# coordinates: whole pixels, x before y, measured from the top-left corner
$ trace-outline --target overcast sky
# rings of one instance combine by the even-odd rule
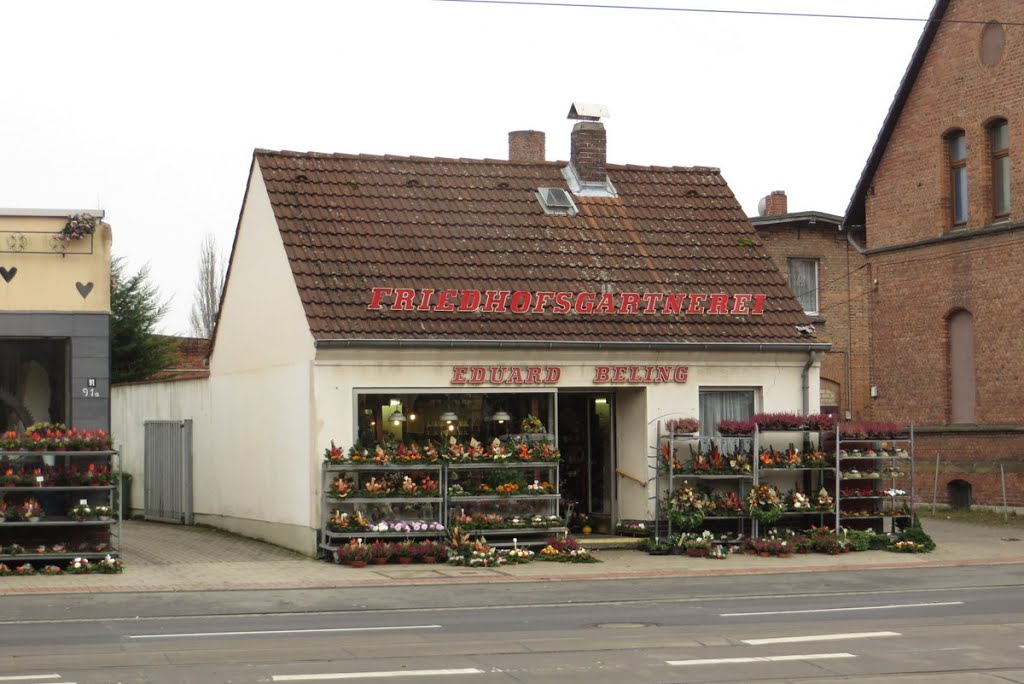
[[[417,0],[95,2],[35,0],[0,4],[4,36],[0,43],[4,80],[0,95],[0,207],[103,209],[114,233],[114,256],[124,256],[133,271],[148,263],[153,281],[172,306],[162,331],[187,334],[201,240],[209,232],[228,254],[254,149],[507,159],[507,132],[526,128],[546,131],[548,160],[567,160],[571,124],[565,117],[573,100],[607,105],[608,155],[610,163],[718,167],[748,214],[754,215],[759,198],[773,190],[787,191],[790,211],[843,212],[925,23],[580,7],[548,7]],[[926,18],[933,0],[615,0],[614,5]]]

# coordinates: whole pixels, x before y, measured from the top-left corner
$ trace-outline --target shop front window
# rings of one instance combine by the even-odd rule
[[[35,422],[67,423],[68,392],[69,344],[67,339],[8,338],[0,340],[0,426],[5,431],[10,430],[23,431]]]
[[[472,393],[458,394],[438,392],[384,392],[360,393],[357,398],[357,447],[365,448],[392,442],[443,443],[453,436],[461,442],[473,438],[486,444],[495,438],[507,439],[522,432],[523,420],[530,416],[538,418],[547,433],[554,434],[554,393]]]

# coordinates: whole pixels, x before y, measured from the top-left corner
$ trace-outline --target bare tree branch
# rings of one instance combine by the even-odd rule
[[[193,336],[210,340],[213,334],[222,294],[226,269],[223,258],[218,258],[216,240],[212,234],[207,233],[201,246],[199,268],[190,319],[190,325]]]

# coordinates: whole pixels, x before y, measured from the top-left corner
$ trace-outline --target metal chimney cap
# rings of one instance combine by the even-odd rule
[[[569,111],[567,118],[574,120],[599,121],[602,118],[608,118],[610,115],[607,106],[600,104],[573,102]]]

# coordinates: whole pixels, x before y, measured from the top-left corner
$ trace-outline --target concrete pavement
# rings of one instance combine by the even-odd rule
[[[1015,529],[928,519],[923,525],[939,546],[931,554],[904,554],[874,551],[829,556],[818,554],[796,555],[786,558],[732,555],[722,561],[678,556],[654,556],[628,549],[597,550],[601,563],[583,564],[540,562],[495,568],[463,568],[444,565],[385,565],[356,569],[311,559],[277,547],[217,530],[137,521],[125,522],[122,555],[126,568],[122,574],[0,577],[0,595],[124,592],[159,592],[331,588],[340,587],[405,585],[414,584],[590,580],[635,578],[695,577],[711,575],[834,571],[843,570],[1024,563],[1024,533]],[[587,537],[579,537],[580,542],[587,546]]]

